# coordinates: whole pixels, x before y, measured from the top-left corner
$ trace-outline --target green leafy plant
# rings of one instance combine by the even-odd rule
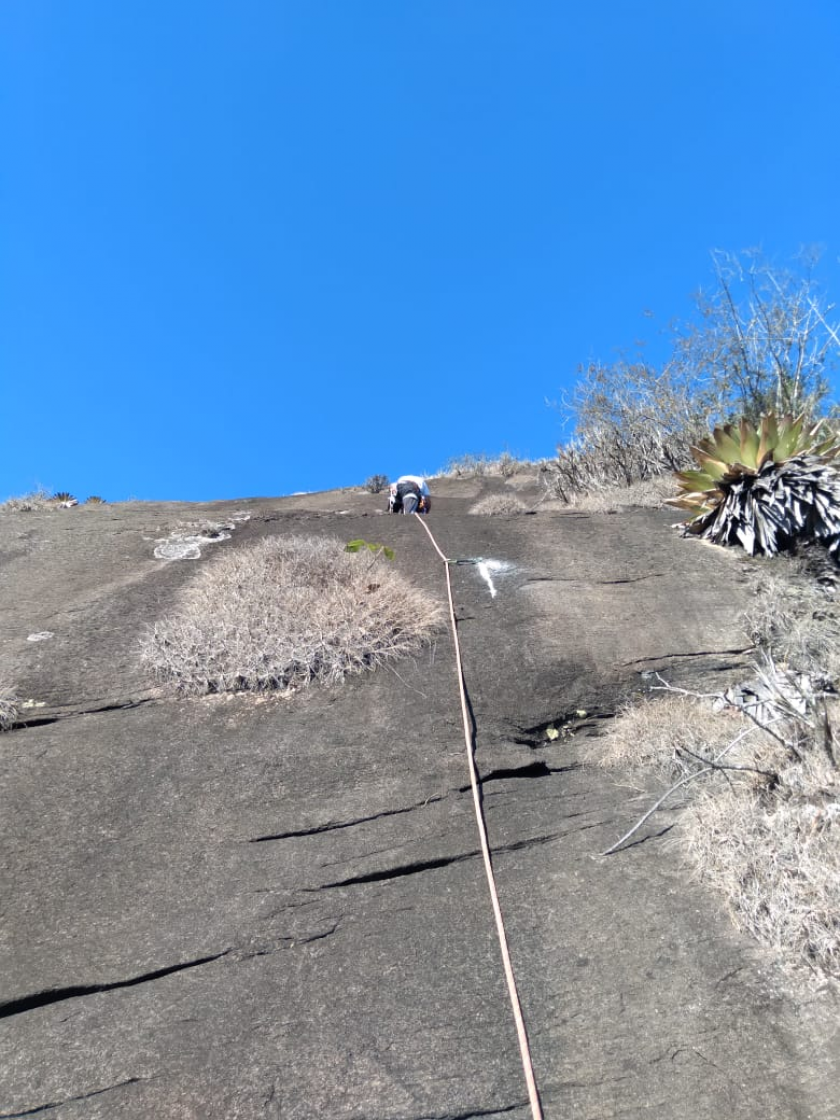
[[[369,542],[363,539],[356,539],[345,545],[345,552],[352,553],[358,553],[365,550],[370,551],[376,555],[383,554],[389,561],[393,561],[395,557],[395,551],[391,548],[382,544]]]
[[[746,420],[716,428],[711,436],[700,441],[692,450],[699,469],[680,471],[675,475],[682,493],[668,503],[694,513],[694,517],[683,524],[684,533],[696,535],[721,545],[740,544],[749,554],[772,555],[789,549],[798,541],[816,541],[824,545],[835,559],[840,558],[840,476],[836,464],[840,451],[840,442],[834,435],[824,436],[821,422],[806,429],[804,415],[795,418],[767,413],[756,428]]]

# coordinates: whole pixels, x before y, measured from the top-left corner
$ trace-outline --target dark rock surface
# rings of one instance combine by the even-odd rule
[[[436,598],[444,598],[443,567],[414,519],[381,517],[382,496],[347,492],[204,505],[134,504],[0,516],[0,676],[28,701],[27,726],[1,736],[3,914],[0,935],[0,1117],[389,1120],[530,1116],[469,795],[451,642],[447,633],[419,660],[291,698],[216,697],[182,702],[162,697],[139,663],[136,640],[144,625],[165,613],[178,590],[213,554],[270,534],[309,533],[383,541],[397,549],[397,565]],[[746,595],[738,557],[674,535],[668,513],[641,510],[612,516],[546,512],[506,519],[465,515],[491,480],[439,483],[430,526],[449,557],[490,557],[512,565],[495,576],[496,598],[472,566],[455,567],[453,579],[494,863],[546,1118],[833,1118],[840,1114],[836,1011],[830,992],[794,997],[772,959],[741,937],[663,835],[680,822],[677,811],[660,814],[632,848],[608,859],[598,855],[634,821],[648,800],[592,765],[600,722],[654,670],[673,680],[718,683],[746,657],[736,617]],[[157,560],[154,549],[203,534],[199,560]],[[553,742],[544,735],[548,725],[566,728]]]

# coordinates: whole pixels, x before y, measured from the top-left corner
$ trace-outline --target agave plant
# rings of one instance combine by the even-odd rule
[[[840,560],[840,474],[837,463],[840,445],[836,436],[823,437],[821,422],[808,429],[803,417],[777,416],[771,413],[762,417],[758,430],[745,420],[720,427],[691,450],[700,468],[676,473],[682,494],[669,503],[695,514],[683,526],[683,530],[719,544],[740,544],[749,554],[772,555],[791,548],[796,541],[817,541],[825,545],[835,560]]]

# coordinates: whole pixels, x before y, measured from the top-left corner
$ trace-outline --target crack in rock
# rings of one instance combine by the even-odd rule
[[[249,950],[235,951],[231,959],[237,962],[242,962],[269,955],[299,946],[316,942],[327,938],[337,932],[341,924],[341,919],[337,919],[331,926],[312,934],[298,937],[288,936],[277,938],[261,946]]]
[[[73,709],[52,715],[22,720],[16,725],[18,729],[46,726],[59,722],[65,719],[81,716],[107,713],[134,709],[156,701],[158,697],[143,697],[121,702],[109,702],[100,706],[82,709]]]
[[[0,1120],[15,1120],[19,1118],[33,1115],[96,1097],[127,1086],[153,1080],[153,1078],[132,1077],[115,1084],[58,1101],[50,1102],[18,1111],[0,1113]]]
[[[324,884],[317,888],[303,888],[318,891],[353,885],[377,882],[414,875],[466,861],[481,855],[480,848],[463,853],[427,860],[413,862],[378,871],[371,872]],[[493,855],[512,852],[549,843],[561,838],[570,831],[582,831],[587,828],[596,827],[596,825],[586,825],[578,829],[568,830],[525,839],[494,848]]]
[[[0,1018],[10,1017],[70,999],[131,987],[159,979],[171,974],[201,966],[218,960],[228,955],[232,949],[226,949],[222,952],[169,966],[123,980],[95,985],[77,985],[50,989],[0,1003]]]
[[[682,660],[713,656],[732,655],[740,655],[750,652],[754,647],[749,645],[744,647],[688,652],[670,653],[642,658],[620,663],[620,667],[627,667],[642,664],[649,664],[655,662],[671,660]]]
[[[259,843],[303,837],[341,830],[383,819],[416,811],[445,800],[452,793],[462,794],[470,790],[470,785],[463,785],[450,790],[445,794],[433,795],[420,802],[410,805],[343,821],[332,821],[300,829],[262,835],[247,839],[246,843]],[[481,784],[515,778],[539,778],[566,771],[577,767],[565,767],[551,768],[542,760],[536,760],[517,767],[500,768],[480,777]]]
[[[662,572],[652,572],[643,575],[601,580],[593,579],[582,579],[575,577],[549,576],[541,576],[531,577],[524,581],[521,586],[525,587],[533,583],[567,583],[582,584],[588,586],[611,586],[636,583],[651,579],[664,577],[666,573]]]
[[[338,822],[331,822],[302,829],[264,835],[248,839],[247,843],[259,843],[277,840],[296,838],[344,829],[392,816],[408,813],[443,800],[449,794],[431,796],[425,800],[406,807],[384,811],[366,816]]]
[[[527,1099],[505,1106],[497,1106],[487,1109],[472,1109],[466,1112],[454,1113],[450,1112],[438,1113],[426,1113],[408,1119],[411,1120],[477,1120],[506,1115],[516,1110],[529,1107],[529,1101]],[[396,1120],[396,1118],[383,1117],[378,1120]]]
[[[248,949],[228,948],[218,953],[171,965],[123,980],[93,985],[74,985],[37,992],[0,1003],[0,1019],[10,1017],[68,1000],[136,986],[157,980],[176,973],[198,967],[225,958],[238,963],[293,947],[322,940],[337,932],[341,923],[340,917],[327,927],[306,935],[279,937],[261,946]],[[0,1113],[0,1120],[5,1118]],[[52,1105],[43,1107],[57,1107]]]

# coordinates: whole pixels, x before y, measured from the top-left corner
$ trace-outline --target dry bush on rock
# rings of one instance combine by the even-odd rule
[[[20,699],[14,693],[12,689],[0,686],[0,732],[11,730],[19,722],[21,709]]]
[[[56,504],[54,496],[48,491],[40,489],[22,496],[9,498],[0,504],[0,509],[12,512],[26,512],[54,508]]]
[[[634,483],[627,486],[616,486],[603,490],[596,490],[574,495],[569,503],[573,508],[589,512],[613,513],[632,508],[662,508],[675,491],[673,480],[670,476],[662,476]]]
[[[373,494],[377,494],[389,487],[389,477],[383,474],[376,474],[369,477],[364,484],[365,490]]]
[[[705,432],[716,402],[711,396],[698,394],[692,384],[670,366],[659,372],[642,361],[634,362],[623,360],[610,367],[594,364],[583,370],[569,407],[576,417],[575,437],[557,448],[557,459],[551,462],[547,478],[558,497],[567,502],[584,493],[627,487],[691,465],[690,447]]]
[[[518,459],[508,452],[504,452],[494,460],[483,454],[479,455],[467,454],[451,459],[443,469],[432,477],[450,477],[465,478],[489,476],[499,476],[505,479],[513,477],[519,470],[534,466],[527,461]]]
[[[526,512],[528,508],[522,500],[515,494],[491,494],[483,498],[470,508],[469,513],[479,515],[508,515]]]
[[[836,587],[840,579],[836,566],[821,548],[807,549],[800,556],[772,561],[769,571],[757,573],[756,598],[744,616],[745,628],[750,640],[759,647],[772,650],[777,660],[811,676],[819,684],[832,684],[835,688],[840,680],[840,606],[836,599]]]
[[[660,698],[646,698],[627,705],[605,734],[605,749],[599,760],[601,765],[612,768],[632,766],[650,768],[669,782],[685,774],[696,765],[695,755],[715,756],[747,727],[742,716],[724,711],[714,711],[709,701],[700,697],[678,694],[669,694]]]
[[[725,892],[740,924],[762,942],[783,954],[804,961],[820,973],[840,977],[840,791],[837,768],[824,756],[810,753],[805,766],[797,764],[779,776],[783,787],[788,790],[787,797],[754,788],[743,789],[735,786],[703,790],[693,803],[686,841],[703,875]]]
[[[767,410],[815,418],[822,412],[840,351],[837,323],[828,322],[834,306],[825,302],[813,274],[814,259],[801,255],[792,271],[777,267],[756,252],[733,253],[713,252],[714,284],[697,294],[694,321],[670,326],[672,351],[659,368],[648,363],[641,348],[636,357],[623,357],[609,366],[597,362],[581,368],[579,382],[562,408],[575,423],[572,438],[559,448],[552,478],[558,497],[569,502],[578,493],[651,478],[660,474],[692,466],[691,446],[715,424],[744,416],[755,424]]]
[[[303,536],[267,539],[252,547],[228,552],[202,568],[193,583],[185,589],[175,613],[155,625],[143,642],[143,657],[160,678],[183,694],[300,689],[314,680],[335,684],[348,675],[417,652],[437,629],[441,610],[378,556],[348,554],[339,540]]]
[[[643,700],[622,713],[607,736],[604,766],[642,766],[657,771],[669,787],[666,797],[678,791],[691,795],[689,816],[683,821],[682,838],[694,858],[699,874],[726,896],[740,925],[789,961],[805,961],[817,977],[840,976],[840,758],[833,731],[837,702],[815,690],[810,676],[776,664],[768,653],[753,679],[719,696],[715,711],[706,697],[669,693],[662,700]],[[662,797],[610,851],[620,847],[666,798]]]

